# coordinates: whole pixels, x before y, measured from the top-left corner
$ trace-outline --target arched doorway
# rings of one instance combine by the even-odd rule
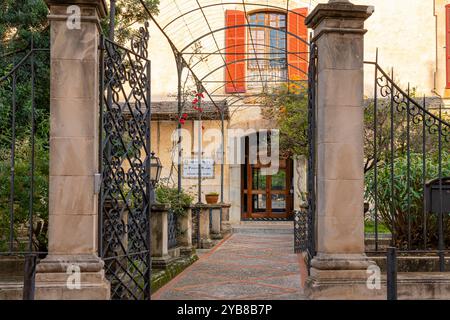
[[[256,138],[252,139],[248,136],[244,138],[245,152],[245,161],[241,169],[241,218],[243,221],[248,220],[270,220],[274,221],[281,220],[290,220],[293,215],[294,200],[293,197],[294,192],[293,187],[293,160],[280,157],[278,171],[267,175],[264,169],[270,168],[270,164],[262,164],[259,156],[255,158],[258,161],[252,161],[252,153],[256,151],[259,155],[259,143],[261,139],[260,135],[256,133]]]

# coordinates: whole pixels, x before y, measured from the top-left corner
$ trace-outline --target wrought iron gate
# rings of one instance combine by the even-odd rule
[[[149,35],[147,23],[131,41],[131,50],[104,38],[101,43],[100,116],[100,164],[102,181],[99,199],[99,253],[105,263],[106,274],[111,284],[111,298],[124,300],[133,299],[141,300],[151,298],[151,275],[150,192],[150,157],[151,153],[150,140],[150,62],[148,58],[148,45]]]
[[[23,300],[34,300],[36,264],[48,255],[48,159],[49,153],[48,112],[49,98],[47,94],[50,80],[49,66],[50,62],[50,48],[36,48],[32,37],[28,47],[16,52],[3,54],[0,66],[0,90],[1,94],[0,105],[1,120],[0,159],[0,281],[8,284],[9,290],[2,290],[2,298],[17,297],[17,292],[23,291]]]
[[[307,197],[307,205],[302,210],[295,212],[294,226],[295,228],[295,253],[306,253],[308,267],[311,260],[316,254],[315,243],[315,231],[316,185],[316,116],[317,64],[317,46],[313,41],[310,45],[310,55],[308,75],[308,162],[308,181],[307,186],[308,190]]]
[[[373,224],[373,231],[366,234],[367,250],[368,255],[385,255],[387,246],[396,247],[399,254],[431,256],[435,255],[439,257],[439,264],[435,269],[441,272],[448,270],[446,263],[450,250],[450,213],[448,197],[450,169],[450,123],[446,120],[441,100],[435,98],[417,97],[414,90],[408,86],[405,90],[395,83],[393,68],[389,74],[379,66],[377,53],[375,62],[365,62],[366,67],[374,73],[374,97],[366,102],[365,111],[365,141],[366,163],[365,167],[366,185],[366,200],[369,206],[365,218],[367,223]]]

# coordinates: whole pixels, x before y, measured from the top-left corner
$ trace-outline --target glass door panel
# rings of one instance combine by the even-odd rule
[[[275,213],[285,213],[287,208],[286,205],[287,204],[286,199],[286,195],[282,194],[272,194],[272,212]]]
[[[267,176],[265,176],[261,175],[261,169],[259,168],[254,168],[253,166],[252,171],[252,189],[254,190],[258,190],[265,191],[267,186]]]
[[[252,212],[257,213],[265,213],[267,210],[267,195],[265,194],[256,194],[252,195],[252,197],[253,201],[252,202],[253,205]]]
[[[259,150],[254,150],[250,142],[250,138],[246,138],[245,153],[246,162],[242,167],[242,181],[241,179],[242,193],[241,204],[243,219],[283,219],[292,217],[293,204],[292,187],[292,181],[293,169],[292,160],[280,159],[279,166],[279,171],[273,175],[266,175],[262,174],[262,170],[268,166],[261,163],[254,164],[250,159],[250,156]],[[260,135],[257,140],[262,143],[267,139],[267,135]]]
[[[276,175],[272,175],[271,180],[272,180],[271,189],[273,190],[277,190],[281,191],[286,190],[287,186],[287,180],[286,173],[286,169],[280,169],[278,173]]]

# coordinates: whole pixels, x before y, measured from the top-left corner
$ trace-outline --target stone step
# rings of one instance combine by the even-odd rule
[[[399,255],[397,258],[397,271],[405,273],[421,272],[426,273],[439,272],[440,261],[438,256],[426,255],[421,256],[412,254],[407,256],[403,256]],[[387,259],[385,254],[380,254],[377,256],[369,255],[370,259],[376,262],[377,265],[381,268],[382,272],[385,272],[387,268]],[[445,271],[450,273],[450,258],[445,256]]]
[[[13,276],[9,277],[3,276],[1,277],[0,278],[0,300],[22,300],[23,296],[23,277],[17,277]]]
[[[235,234],[237,233],[242,234],[288,234],[293,235],[294,230],[293,222],[242,222],[241,224],[232,226],[232,233]]]
[[[8,256],[0,256],[0,280],[4,278],[23,276],[24,270],[24,258],[20,257]]]
[[[24,258],[15,256],[0,256],[0,300],[22,300],[23,296],[23,286],[24,264]]]

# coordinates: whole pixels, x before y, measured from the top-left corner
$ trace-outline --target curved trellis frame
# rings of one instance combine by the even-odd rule
[[[290,15],[306,18],[303,14],[294,10],[294,8],[303,8],[311,6],[309,1],[285,0],[270,2],[244,0],[240,1],[214,0],[191,0],[182,2],[174,0],[170,1],[165,5],[161,5],[159,15],[154,17],[143,1],[139,0],[151,19],[167,40],[173,50],[178,72],[178,116],[180,120],[184,110],[184,104],[181,100],[181,79],[183,72],[187,70],[192,77],[198,90],[205,93],[205,100],[211,101],[218,113],[221,120],[221,128],[224,132],[224,114],[229,107],[251,97],[257,97],[261,95],[255,92],[226,94],[222,93],[229,82],[223,77],[214,77],[222,70],[229,75],[232,84],[236,89],[236,82],[248,82],[250,77],[235,79],[231,78],[230,66],[237,63],[246,63],[256,60],[257,68],[258,87],[271,87],[290,83],[288,72],[289,68],[295,70],[306,78],[301,82],[306,87],[307,72],[292,64],[286,58],[286,76],[269,80],[264,78],[261,72],[259,62],[266,59],[248,57],[247,52],[235,53],[246,57],[229,63],[225,57],[230,46],[220,45],[224,42],[223,34],[230,29],[244,28],[250,30],[255,27],[270,30],[280,30],[272,26],[251,24],[248,18],[249,14],[260,12],[284,13],[286,17],[286,30],[283,31],[288,42],[288,36],[304,44],[309,48],[308,40],[288,31]],[[231,26],[222,26],[226,10],[233,10],[238,9],[245,13],[245,23]],[[290,52],[287,44],[285,49],[276,47],[277,53],[294,56],[308,64],[309,52]],[[241,46],[246,52],[251,46],[255,52],[259,48],[276,49],[268,45],[262,45],[255,42],[251,35]],[[196,52],[195,47],[202,41],[210,41],[214,50],[206,52]],[[224,166],[222,162],[221,167],[221,200],[223,203],[223,184]],[[181,191],[181,164],[178,164],[178,187]],[[198,61],[191,63],[189,57],[198,56]],[[177,151],[181,155],[181,142]],[[201,194],[201,184],[198,192]],[[267,91],[260,93],[267,95]],[[181,129],[180,123],[177,128]],[[212,64],[210,60],[215,60]]]

